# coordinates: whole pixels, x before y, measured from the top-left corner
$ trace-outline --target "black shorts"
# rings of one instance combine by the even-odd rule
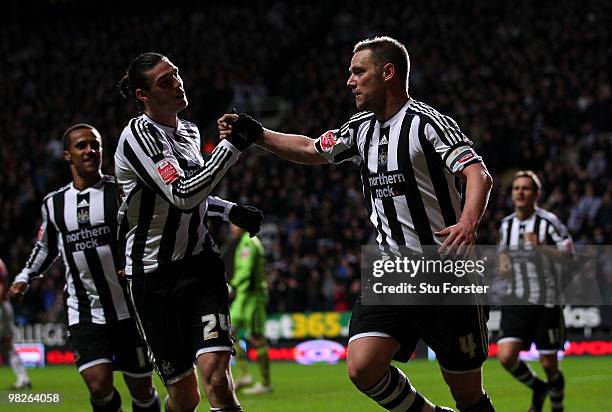
[[[394,355],[394,360],[406,362],[411,358],[420,337],[435,352],[440,366],[446,371],[461,373],[479,369],[488,356],[488,331],[486,323],[489,315],[489,306],[378,306],[362,305],[359,298],[354,306],[349,329],[349,341],[368,336],[391,336],[401,344],[400,350]]]
[[[232,341],[230,337],[230,325],[228,292],[224,264],[217,254],[207,254],[188,258],[168,265],[152,273],[132,277],[127,285],[137,313],[136,317],[141,332],[153,355],[155,367],[166,385],[176,382],[192,371],[195,358],[204,353],[211,352],[232,351]]]
[[[563,349],[566,338],[566,332],[562,306],[549,307],[533,305],[528,306],[503,306],[501,313],[501,334],[498,343],[517,341],[521,341],[523,350],[528,350],[534,341],[538,350],[543,354],[551,354]]]
[[[114,370],[123,371],[127,376],[138,377],[151,376],[153,368],[149,360],[147,349],[138,332],[135,323],[131,318],[108,324],[95,324],[91,323],[77,324],[68,327],[68,336],[73,348],[75,359],[79,372],[101,363],[112,363]]]

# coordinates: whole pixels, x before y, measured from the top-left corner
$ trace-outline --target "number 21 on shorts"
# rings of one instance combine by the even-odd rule
[[[230,323],[228,314],[223,314],[219,313],[218,316],[219,322],[217,320],[217,316],[214,314],[210,314],[202,316],[201,320],[204,325],[203,332],[203,340],[213,339],[218,337],[218,332],[213,330],[217,325],[219,323],[219,327],[221,330],[228,331]]]

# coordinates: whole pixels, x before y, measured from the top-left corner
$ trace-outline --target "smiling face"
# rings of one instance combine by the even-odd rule
[[[350,75],[347,81],[347,85],[352,91],[354,95],[357,108],[361,110],[376,112],[382,107],[384,107],[385,99],[385,90],[384,77],[382,69],[374,60],[372,55],[372,51],[368,49],[364,49],[355,53],[351,61],[351,65],[349,69]]]
[[[101,137],[97,130],[88,128],[79,128],[69,132],[67,148],[64,152],[64,159],[70,163],[71,169],[79,176],[83,178],[98,176],[100,173],[102,154],[102,146]]]
[[[166,58],[164,58],[158,63],[144,74],[148,77],[148,82],[149,87],[146,89],[137,89],[135,93],[137,98],[144,103],[146,111],[154,113],[158,113],[166,115],[175,115],[187,107],[188,101],[184,90],[183,81],[179,74],[179,69]]]
[[[513,181],[512,190],[512,200],[516,208],[531,208],[535,207],[535,203],[539,195],[536,185],[530,177],[518,177]]]

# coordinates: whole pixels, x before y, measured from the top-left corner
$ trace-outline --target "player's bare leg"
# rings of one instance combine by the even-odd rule
[[[498,350],[498,358],[503,366],[509,372],[518,380],[532,389],[532,398],[529,411],[536,412],[541,411],[546,396],[548,392],[546,383],[537,377],[532,370],[526,363],[519,359],[519,355],[522,345],[522,341],[518,339],[508,339],[499,343]]]
[[[498,344],[498,351],[497,355],[498,359],[502,365],[506,370],[512,369],[515,365],[518,359],[519,355],[522,345],[522,341],[516,340],[518,341],[509,341]]]
[[[468,412],[492,412],[494,409],[488,397],[483,390],[482,377],[481,370],[474,371],[463,373],[453,373],[441,369],[442,375],[449,388],[459,410]]]
[[[161,405],[158,394],[153,384],[153,376],[138,377],[130,376],[124,373],[124,379],[132,397],[132,408],[133,412],[159,412],[161,409]]]
[[[435,406],[416,391],[407,378],[399,369],[393,366],[391,362],[396,352],[400,349],[400,345],[395,339],[388,337],[376,337],[370,336],[357,339],[350,342],[348,347],[347,362],[348,375],[355,386],[362,392],[371,398],[384,408],[393,411],[403,411],[413,407],[415,411],[426,412],[445,411]],[[380,395],[390,393],[384,397]],[[391,389],[393,385],[396,389]]]
[[[363,390],[367,389],[376,384],[387,371],[393,357],[400,347],[399,343],[394,338],[376,337],[365,337],[350,342],[348,346],[347,361],[347,366],[349,378],[358,389]]]
[[[166,412],[194,412],[196,409],[200,401],[197,377],[194,370],[176,382],[166,385],[169,396],[166,400]]]
[[[556,350],[555,353],[540,354],[540,362],[547,376],[550,395],[551,406],[553,412],[562,412],[564,408],[563,406],[565,381],[562,373],[558,366],[558,360]]]
[[[200,370],[206,395],[209,402],[213,408],[222,408],[223,411],[242,411],[235,393],[234,385],[229,365],[231,356],[231,352],[210,352],[201,354],[197,359],[197,363]]]
[[[90,395],[90,400],[93,412],[102,412],[119,410],[121,406],[121,398],[118,392],[113,386],[113,375],[112,364],[108,363],[101,363],[85,369],[80,372],[88,388]]]

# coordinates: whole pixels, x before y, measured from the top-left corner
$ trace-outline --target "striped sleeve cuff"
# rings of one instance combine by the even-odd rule
[[[232,155],[233,159],[235,155],[236,159],[240,154],[241,152],[232,144],[228,141],[229,140],[223,139],[217,146],[217,147],[222,146],[220,147],[224,147],[230,150],[231,151],[233,156]]]
[[[225,221],[229,221],[229,214],[231,210],[236,204],[225,200],[215,196],[209,196],[208,201],[207,215],[210,217],[220,217]]]
[[[34,277],[38,276],[36,273],[30,270],[26,269],[24,269],[18,274],[17,275],[14,280],[13,283],[22,282],[29,283],[29,280]]]
[[[223,216],[223,220],[225,221],[229,221],[229,215],[232,208],[236,205],[235,203],[227,202],[227,203],[224,208]]]

